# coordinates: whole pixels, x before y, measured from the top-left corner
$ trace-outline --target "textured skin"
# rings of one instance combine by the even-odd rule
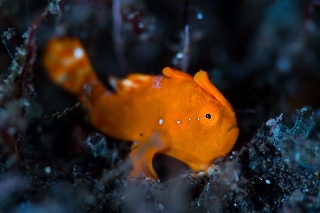
[[[208,79],[206,72],[200,71],[193,77],[186,73],[167,67],[163,69],[163,75],[154,76],[139,74],[130,74],[126,79],[118,80],[111,78],[109,83],[116,89],[115,93],[108,91],[98,79],[81,44],[77,39],[67,38],[53,38],[48,43],[44,56],[44,65],[48,74],[53,82],[61,86],[70,92],[76,94],[83,105],[87,108],[91,123],[104,134],[120,139],[133,142],[132,149],[130,154],[133,164],[133,169],[129,177],[137,177],[143,172],[146,176],[159,179],[152,165],[152,160],[156,152],[171,156],[184,162],[195,172],[204,171],[209,167],[214,159],[230,152],[236,141],[239,131],[237,125],[235,114],[230,104],[212,83]]]

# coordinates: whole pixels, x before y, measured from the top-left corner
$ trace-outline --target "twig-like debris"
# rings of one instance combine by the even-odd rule
[[[189,24],[189,12],[190,8],[189,10],[190,6],[189,8],[190,3],[189,0],[184,0],[184,4],[183,19],[183,23],[182,21],[183,25],[182,26],[184,27]]]
[[[6,41],[9,41],[15,34],[15,29],[13,28],[8,28],[8,30],[4,32],[3,33],[1,36],[1,38],[2,42],[5,47],[7,52],[9,55],[11,59],[11,60],[15,60],[15,59],[10,51]]]
[[[36,31],[38,28],[47,18],[50,14],[56,15],[55,13],[56,11],[51,10],[50,3],[48,7],[39,17],[38,17],[33,21],[26,35],[26,53],[21,72],[19,76],[18,77],[18,91],[16,96],[17,98],[22,97],[23,92],[23,88],[28,88],[29,92],[33,90],[30,84],[33,72],[33,66],[36,59],[36,56],[37,46],[35,42],[35,35]],[[61,0],[56,3],[60,7],[64,4],[64,0]]]
[[[58,118],[58,119],[72,111],[80,107],[80,103],[78,101],[74,106],[67,108],[66,108],[61,112],[56,112],[50,115],[45,116],[41,119],[45,120],[48,119],[53,119]]]
[[[183,47],[182,51],[183,57],[180,65],[182,69],[182,71],[183,69],[186,73],[188,68],[189,62],[189,52],[190,42],[189,23],[189,16],[190,4],[189,0],[184,0],[184,5],[183,20],[184,34],[182,40],[183,38]]]
[[[183,21],[184,32],[182,34],[180,38],[180,41],[178,53],[176,54],[173,60],[173,64],[174,64],[180,67],[183,71],[187,72],[189,64],[189,60],[190,42],[190,38],[189,19],[189,0],[185,0],[184,2]]]
[[[16,48],[15,59],[10,52],[6,42],[14,35],[14,29],[10,28],[1,35],[1,39],[9,54],[12,59],[12,63],[10,68],[11,72],[6,78],[1,79],[1,84],[0,105],[3,112],[2,124],[0,127],[0,139],[5,145],[7,147],[10,154],[19,153],[21,140],[25,133],[25,129],[28,121],[28,117],[25,117],[26,109],[29,105],[28,100],[33,92],[33,86],[31,82],[33,75],[33,68],[36,58],[37,46],[35,42],[35,38],[36,32],[40,25],[47,20],[48,15],[57,15],[60,10],[52,10],[52,6],[55,5],[57,9],[64,4],[64,0],[56,0],[55,3],[50,3],[46,10],[32,22],[30,27],[23,37],[25,40],[23,47]]]
[[[30,83],[33,70],[33,66],[36,58],[36,53],[37,47],[34,40],[35,32],[39,26],[47,16],[48,14],[48,10],[45,10],[41,15],[41,16],[34,21],[31,25],[30,28],[27,33],[26,41],[26,53],[21,72],[18,78],[19,83],[18,84],[18,89],[17,98],[22,97],[23,89],[24,87]]]
[[[127,69],[127,64],[123,50],[123,42],[121,34],[122,17],[121,14],[121,7],[120,0],[113,0],[112,10],[113,16],[113,28],[112,32],[113,38],[113,43],[115,52],[120,68],[120,74],[124,74]]]
[[[183,51],[182,49],[183,57],[181,62],[181,66],[182,70],[187,71],[189,63],[189,56],[190,44],[190,40],[189,25],[185,25],[184,31],[183,46]]]

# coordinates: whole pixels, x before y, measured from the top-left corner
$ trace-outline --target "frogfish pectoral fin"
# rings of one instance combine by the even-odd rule
[[[133,144],[132,146],[132,150],[130,154],[130,157],[132,161],[133,165],[133,169],[129,175],[129,178],[136,178],[144,174],[145,177],[151,177],[156,180],[160,179],[155,171],[152,163],[154,155],[164,150],[166,147],[165,143],[160,140],[158,136],[158,134],[154,134],[151,138],[150,140],[146,141],[137,142],[137,144]]]

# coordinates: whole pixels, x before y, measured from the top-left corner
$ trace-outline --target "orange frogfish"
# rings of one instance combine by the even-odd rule
[[[134,178],[144,173],[145,177],[159,178],[153,167],[152,161],[155,154],[159,153],[173,157],[187,164],[193,172],[207,171],[213,160],[230,152],[236,141],[239,131],[234,111],[231,105],[214,85],[209,80],[206,72],[200,71],[193,76],[181,71],[166,66],[162,71],[162,75],[131,74],[124,79],[110,78],[110,85],[114,88],[114,92],[107,89],[98,78],[80,41],[74,38],[53,38],[48,42],[43,59],[45,69],[52,81],[66,90],[78,96],[80,102],[87,110],[91,124],[102,133],[121,140],[133,142],[130,155],[133,165],[133,169],[129,176]]]

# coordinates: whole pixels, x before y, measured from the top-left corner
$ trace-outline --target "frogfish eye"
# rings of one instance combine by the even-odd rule
[[[211,119],[211,114],[207,113],[206,115],[205,113],[205,118],[210,119]]]

